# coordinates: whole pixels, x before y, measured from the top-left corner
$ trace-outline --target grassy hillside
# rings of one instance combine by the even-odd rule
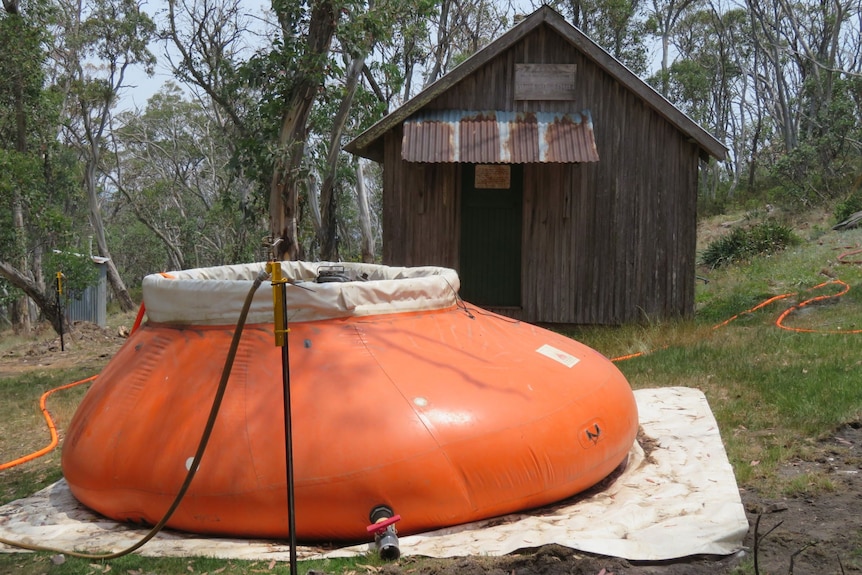
[[[697,309],[694,321],[665,322],[645,321],[644,325],[615,328],[582,328],[569,334],[613,358],[642,351],[646,354],[616,363],[635,388],[667,386],[691,386],[704,390],[714,412],[739,482],[776,492],[828,488],[828,481],[814,478],[807,482],[796,479],[790,485],[774,474],[776,465],[805,454],[807,445],[844,423],[862,421],[862,355],[862,262],[862,253],[840,257],[862,247],[862,229],[840,232],[831,231],[827,224],[805,221],[792,226],[802,242],[788,250],[715,269],[700,268],[696,299]],[[724,217],[702,223],[701,237],[716,238],[729,230],[720,224],[743,219]],[[849,288],[847,294],[793,308],[812,298],[837,294]],[[789,309],[780,328],[775,323]]]

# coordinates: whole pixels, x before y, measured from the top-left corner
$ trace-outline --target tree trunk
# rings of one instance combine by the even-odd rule
[[[24,79],[19,72],[14,78],[14,98],[16,131],[15,146],[17,152],[24,154],[27,150],[27,132],[26,115],[24,103]],[[13,191],[13,224],[17,251],[20,255],[19,266],[20,271],[26,271],[28,267],[26,232],[24,222],[23,201],[18,190]],[[28,334],[33,330],[30,318],[28,297],[23,296],[16,301],[13,316],[13,323],[16,333],[23,334]],[[17,14],[18,2],[7,4],[3,1],[9,14]]]
[[[663,2],[652,0],[653,11],[652,16],[658,27],[658,32],[661,42],[661,94],[667,98],[669,90],[669,56],[670,38],[675,30],[680,19],[695,0],[667,0]]]
[[[428,86],[438,79],[442,75],[444,56],[450,48],[449,43],[449,12],[451,4],[451,0],[443,0],[440,4],[440,19],[437,28],[437,44],[434,49],[434,64],[426,80],[424,87]]]
[[[22,254],[18,263],[20,271],[28,269],[28,264],[26,256],[26,249],[24,243],[25,231],[22,202],[16,190],[13,199],[13,222],[18,250]],[[29,303],[26,295],[17,299],[13,308],[12,321],[15,332],[19,334],[29,334],[32,330],[29,311]]]
[[[335,30],[336,18],[335,8],[330,0],[323,0],[313,3],[307,43],[307,50],[295,74],[294,88],[289,95],[287,108],[282,120],[279,141],[279,154],[275,162],[270,189],[270,230],[273,240],[279,242],[275,249],[277,259],[294,259],[299,252],[297,230],[298,192],[301,166],[306,139],[308,118],[319,88],[322,84],[328,55]]]
[[[309,174],[306,182],[308,198],[307,204],[312,220],[312,224],[314,231],[315,240],[323,236],[321,214],[319,203],[319,188],[315,174]],[[314,258],[315,253],[319,254],[319,246],[311,245],[309,251],[308,256]]]
[[[327,173],[321,187],[320,196],[321,218],[321,259],[328,261],[337,261],[338,257],[337,248],[337,203],[334,189],[339,157],[341,153],[341,138],[352,104],[358,83],[365,61],[365,55],[354,57],[348,68],[346,80],[345,93],[333,122],[330,140],[330,145],[327,160]]]
[[[746,4],[749,9],[750,20],[753,28],[760,30],[766,41],[761,41],[758,34],[754,34],[754,38],[759,54],[765,58],[764,69],[771,73],[771,77],[765,75],[765,79],[771,79],[770,85],[763,85],[771,90],[768,98],[776,109],[772,113],[785,146],[785,152],[791,152],[797,147],[797,126],[791,108],[791,99],[785,75],[785,54],[780,50],[781,42],[776,33],[779,27],[780,10],[774,2],[772,6],[772,14],[768,14],[766,10],[761,6],[759,0],[746,0]]]
[[[61,321],[63,328],[63,332],[67,334],[70,330],[70,326],[61,313],[57,302],[46,295],[46,293],[39,291],[37,284],[10,264],[4,261],[0,261],[0,274],[9,281],[12,285],[21,290],[31,299],[32,299],[41,312],[50,322],[54,330],[59,334],[61,329]]]
[[[367,263],[375,263],[374,245],[375,245],[371,226],[370,213],[364,177],[364,173],[361,161],[357,160],[356,164],[357,178],[356,190],[361,236],[360,243],[362,262]]]
[[[99,255],[107,259],[107,278],[122,310],[126,312],[135,309],[135,305],[113,261],[107,244],[101,212],[98,200],[95,172],[98,161],[98,152],[94,149],[87,165],[85,179],[85,185],[88,196],[90,215],[90,221],[95,233]]]

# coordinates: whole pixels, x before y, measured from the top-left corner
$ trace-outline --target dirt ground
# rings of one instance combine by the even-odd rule
[[[129,317],[126,325],[108,328],[101,328],[95,324],[87,322],[75,322],[70,333],[65,333],[62,341],[46,322],[37,327],[30,342],[7,347],[0,355],[0,378],[38,370],[70,369],[75,368],[92,369],[95,374],[109,361],[124,342],[134,317]]]
[[[779,471],[789,477],[817,472],[828,478],[834,490],[818,490],[819,496],[773,499],[749,489],[741,489],[741,495],[749,520],[750,528],[742,551],[731,557],[695,557],[660,563],[633,563],[622,559],[587,555],[557,545],[522,551],[502,558],[472,557],[442,560],[403,558],[395,563],[384,566],[379,572],[384,575],[669,575],[689,575],[751,573],[774,575],[841,574],[862,573],[862,420],[839,429],[816,445],[809,460],[791,461]],[[92,369],[95,374],[123,344],[132,319],[124,326],[102,329],[92,324],[80,323],[65,339],[65,351],[61,352],[59,339],[46,334],[38,341],[6,349],[0,356],[0,378],[32,370],[80,367]],[[747,571],[737,571],[741,566],[748,564]],[[751,564],[756,558],[757,570]],[[755,527],[759,541],[755,543]]]

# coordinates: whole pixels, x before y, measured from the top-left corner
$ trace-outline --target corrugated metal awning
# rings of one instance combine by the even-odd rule
[[[566,163],[595,162],[599,160],[589,110],[580,113],[518,112],[496,111],[485,112],[446,110],[420,112],[404,121],[401,157],[406,161],[433,163],[453,162],[476,163]]]

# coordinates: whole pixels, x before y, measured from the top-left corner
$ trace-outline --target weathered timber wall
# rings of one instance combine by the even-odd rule
[[[526,164],[524,172],[522,308],[498,311],[525,321],[582,324],[617,324],[653,318],[691,315],[694,306],[696,201],[699,149],[668,121],[560,36],[543,26],[429,103],[427,108],[440,109],[575,112],[590,109],[600,162],[579,164]],[[384,182],[384,262],[393,265],[441,265],[458,269],[460,164],[412,164],[401,160],[401,127],[385,135]],[[576,63],[576,101],[514,101],[514,63]]]

